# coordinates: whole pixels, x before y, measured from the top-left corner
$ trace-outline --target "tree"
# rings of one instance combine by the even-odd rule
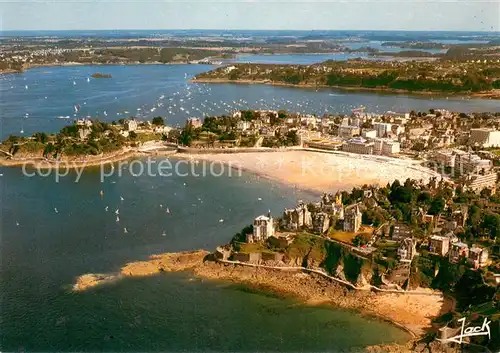
[[[189,146],[191,145],[193,138],[194,133],[193,130],[192,124],[188,123],[186,123],[186,125],[184,129],[182,131],[179,137],[179,141],[182,145]]]
[[[444,198],[440,197],[442,196],[437,196],[439,197],[434,198],[431,204],[430,208],[428,212],[431,215],[437,215],[443,211],[444,210],[445,202]]]
[[[33,134],[33,139],[34,137],[35,141],[40,142],[44,144],[47,142],[48,138],[47,134],[42,132],[38,132],[38,133]]]
[[[391,215],[398,221],[401,221],[403,218],[403,214],[401,210],[399,209],[395,209],[391,211]]]
[[[163,126],[164,124],[164,120],[161,116],[157,116],[152,119],[152,124],[156,126]]]
[[[427,205],[431,203],[432,198],[430,193],[426,191],[420,193],[417,199],[417,201],[419,204],[423,204]]]
[[[500,236],[500,215],[496,213],[490,212],[485,212],[483,217],[483,221],[481,225],[481,226],[486,234],[487,232],[491,239]]]
[[[286,145],[290,145],[295,146],[300,144],[300,138],[297,133],[298,132],[294,130],[292,131],[288,131],[286,134]]]
[[[54,152],[55,152],[55,148],[53,144],[51,143],[50,143],[46,145],[43,152],[43,156],[46,157]]]

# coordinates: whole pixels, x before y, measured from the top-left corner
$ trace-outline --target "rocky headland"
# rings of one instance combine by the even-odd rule
[[[76,282],[73,287],[73,291],[84,291],[96,286],[115,281],[130,276],[146,276],[157,275],[163,272],[189,271],[199,278],[211,280],[222,280],[242,284],[265,291],[270,291],[278,295],[291,296],[303,303],[310,305],[331,305],[337,307],[354,310],[389,321],[412,334],[414,338],[421,336],[431,324],[431,319],[448,310],[452,304],[441,293],[429,290],[425,291],[398,293],[378,293],[370,291],[355,290],[317,274],[304,272],[299,269],[295,270],[283,270],[224,263],[216,260],[207,250],[194,251],[177,253],[168,253],[151,256],[148,260],[129,263],[122,267],[119,273],[113,274],[85,274],[77,278]],[[398,346],[397,350],[391,351],[405,351],[405,346]]]

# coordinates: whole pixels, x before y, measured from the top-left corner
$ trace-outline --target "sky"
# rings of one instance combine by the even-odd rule
[[[405,30],[500,31],[500,1],[458,0],[325,0],[234,0],[230,1],[210,0],[171,1],[167,0],[63,0],[0,0],[0,30],[63,30],[106,29],[279,29],[312,30]]]

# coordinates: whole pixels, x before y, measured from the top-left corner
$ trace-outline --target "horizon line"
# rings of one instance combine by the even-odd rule
[[[228,29],[206,28],[145,28],[141,29],[137,28],[126,28],[114,29],[110,28],[100,29],[95,29],[90,28],[86,29],[0,29],[0,32],[30,32],[43,31],[47,32],[68,31],[284,31],[309,32],[318,31],[316,32],[325,31],[335,31],[358,32],[364,32],[368,31],[377,32],[426,32],[433,33],[444,32],[467,33],[500,33],[500,30],[459,30],[441,29],[437,30],[415,29],[393,29],[389,30],[383,29]]]

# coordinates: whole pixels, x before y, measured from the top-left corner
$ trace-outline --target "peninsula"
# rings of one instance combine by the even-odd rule
[[[442,60],[429,62],[423,61],[388,62],[367,60],[329,61],[311,65],[238,64],[217,68],[211,71],[199,74],[192,80],[193,82],[216,83],[250,83],[295,86],[299,87],[357,89],[383,91],[399,93],[446,94],[458,94],[500,98],[500,62],[497,58],[480,60],[466,60],[462,61]]]
[[[431,342],[435,353],[445,349],[434,339],[446,337],[460,329],[455,320],[463,316],[476,325],[486,318],[497,328],[500,321],[496,291],[499,266],[497,245],[495,241],[500,214],[494,212],[500,204],[498,196],[473,193],[451,183],[433,180],[428,183],[407,179],[404,183],[397,180],[385,187],[365,186],[334,194],[324,193],[318,200],[307,203],[301,201],[295,206],[285,209],[282,216],[275,219],[271,213],[255,217],[253,223],[236,234],[228,244],[220,246],[212,253],[203,250],[189,252],[154,255],[144,261],[128,263],[116,274],[86,274],[77,278],[73,290],[80,291],[129,276],[144,276],[157,275],[163,272],[188,271],[201,278],[224,280],[292,296],[310,305],[326,304],[353,309],[388,320],[412,333],[414,340],[406,347],[398,347],[398,351],[419,351]],[[494,350],[498,342],[484,337],[476,337],[467,342]]]

